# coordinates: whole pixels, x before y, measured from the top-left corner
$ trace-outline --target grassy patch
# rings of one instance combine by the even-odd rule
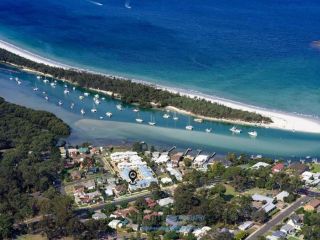
[[[313,163],[311,169],[312,167],[312,172],[315,173],[316,173],[320,172],[320,164],[317,164]]]

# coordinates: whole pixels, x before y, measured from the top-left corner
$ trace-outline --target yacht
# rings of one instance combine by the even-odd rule
[[[206,130],[206,133],[211,133],[212,132],[212,128],[206,128],[205,132]]]
[[[251,131],[247,133],[252,137],[257,137],[257,135],[258,135],[256,131]]]
[[[17,79],[17,84],[20,85],[21,85],[22,82],[18,80]]]
[[[80,95],[79,98],[81,100],[85,99],[84,98],[84,96]]]
[[[123,109],[121,104],[117,104],[119,105],[116,105],[116,108],[120,111],[124,110]]]
[[[199,118],[195,118],[194,121],[200,123],[204,122],[203,121],[203,119]]]
[[[56,87],[56,83],[52,82],[51,84],[50,82],[51,87],[55,88]]]
[[[149,122],[147,123],[151,126],[155,126],[156,124],[156,123],[151,115],[151,118]]]
[[[48,83],[50,81],[48,79],[44,79],[43,81],[44,83]]]
[[[59,107],[60,106],[64,103],[60,100],[58,102]]]
[[[188,125],[184,128],[186,128],[186,130],[192,131],[193,130],[193,126],[192,125]]]
[[[107,115],[110,119],[112,117],[112,113],[110,112],[106,112],[106,117]]]
[[[97,109],[96,108],[92,108],[91,111],[92,113],[96,113],[97,111]]]
[[[48,96],[46,96],[44,97],[47,102],[49,100]]]
[[[174,112],[174,116],[173,119],[174,121],[178,121],[180,119],[176,116],[176,112]]]
[[[171,117],[170,116],[169,114],[165,114],[164,113],[163,118],[167,119]]]
[[[67,89],[65,89],[64,92],[64,94],[69,94],[71,92]]]
[[[37,79],[41,79],[41,75],[40,77],[38,74]]]
[[[242,130],[237,128],[234,126],[231,128],[230,127],[230,131],[233,133],[240,134]]]
[[[94,101],[96,105],[99,105],[100,103],[101,102],[97,99],[94,100]]]
[[[89,96],[89,94],[90,93],[86,92],[85,91],[84,96]]]
[[[80,109],[82,110],[80,111],[83,116],[85,113],[84,109]]]
[[[133,112],[139,112],[139,109],[135,108],[134,110],[133,108]]]
[[[39,88],[35,87],[34,86],[33,91],[38,91],[38,89]]]

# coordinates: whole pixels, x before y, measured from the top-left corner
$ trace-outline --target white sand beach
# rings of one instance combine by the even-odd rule
[[[149,85],[165,90],[175,93],[193,98],[205,99],[211,102],[216,103],[227,106],[231,108],[236,109],[257,113],[272,119],[273,123],[269,124],[253,124],[239,121],[220,119],[208,118],[202,117],[209,120],[227,122],[236,124],[247,125],[255,125],[270,128],[280,129],[284,130],[301,132],[314,133],[320,133],[320,119],[313,118],[305,116],[301,116],[296,114],[261,108],[254,106],[234,101],[213,96],[206,95],[201,93],[192,93],[185,90],[172,88],[158,85],[151,84],[140,80],[130,79],[133,81]],[[91,71],[83,69],[77,68],[51,60],[25,50],[10,43],[0,40],[0,47],[20,56],[31,60],[38,63],[42,63],[50,66],[68,69],[77,69],[81,71],[87,71],[92,73],[101,74],[101,73]],[[188,114],[188,112],[171,107],[170,109]],[[127,79],[122,77],[114,76],[121,79]]]

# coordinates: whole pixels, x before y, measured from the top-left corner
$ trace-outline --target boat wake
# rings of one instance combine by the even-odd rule
[[[126,0],[125,2],[125,6],[127,9],[131,9],[130,2],[130,0]]]
[[[103,6],[103,4],[99,2],[88,0],[87,0],[88,2],[94,4],[98,6]]]

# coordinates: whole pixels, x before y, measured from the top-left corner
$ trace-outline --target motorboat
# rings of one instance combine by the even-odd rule
[[[116,105],[116,108],[120,111],[124,110],[123,109],[121,104],[117,104],[119,105]]]
[[[138,119],[137,117],[136,122],[140,123],[143,123],[143,119],[139,118]]]
[[[186,128],[186,130],[192,131],[193,130],[193,126],[192,125],[188,125],[184,128]]]
[[[203,119],[199,118],[195,118],[194,121],[200,123],[204,122],[203,121]]]
[[[257,135],[258,135],[256,131],[251,131],[247,133],[252,137],[257,137]]]
[[[110,112],[106,112],[106,117],[107,115],[110,119],[112,117],[112,113]]]
[[[84,96],[89,96],[89,94],[90,93],[86,92],[85,91]]]
[[[233,126],[233,127],[229,129],[232,133],[240,134],[242,130],[237,128],[238,127]]]
[[[135,108],[134,110],[133,108],[133,112],[139,112],[139,109]]]
[[[59,107],[60,106],[64,103],[60,100],[58,102]]]
[[[83,116],[85,113],[84,109],[81,109],[80,111]]]
[[[169,114],[165,114],[164,113],[163,118],[167,119],[171,117],[170,116]]]
[[[205,131],[207,133],[211,133],[212,132],[212,128],[206,128]]]
[[[84,96],[80,95],[79,98],[81,100],[85,99],[84,98]]]
[[[96,108],[92,108],[91,111],[92,113],[96,113],[97,111],[97,109]]]
[[[64,94],[69,94],[71,92],[67,89],[65,89],[64,92]]]

